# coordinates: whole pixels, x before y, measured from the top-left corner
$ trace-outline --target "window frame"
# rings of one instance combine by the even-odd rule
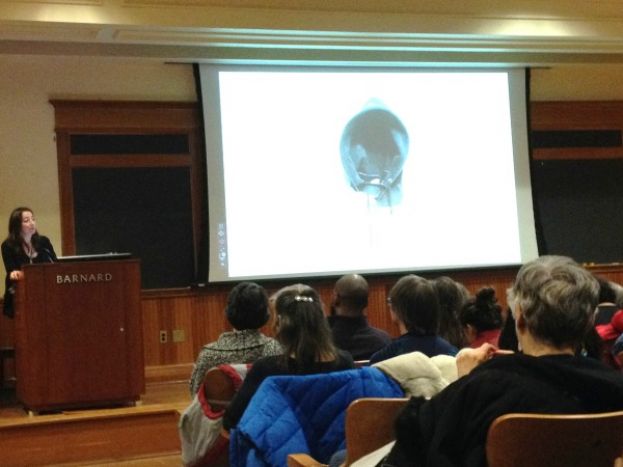
[[[198,266],[201,230],[205,201],[205,162],[202,155],[203,141],[200,108],[196,102],[111,101],[59,100],[49,100],[54,107],[55,119],[61,222],[62,250],[63,255],[76,255],[75,220],[73,182],[73,168],[111,168],[184,167],[189,168],[190,176],[192,228],[194,269],[193,274],[196,278]],[[169,134],[171,133],[184,134],[188,137],[189,154],[121,154],[73,155],[71,151],[71,136],[79,134],[103,134],[118,135]]]

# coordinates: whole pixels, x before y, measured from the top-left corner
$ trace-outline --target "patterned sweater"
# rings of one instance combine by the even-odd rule
[[[220,364],[239,363],[251,363],[260,358],[275,355],[279,355],[283,352],[281,346],[275,339],[265,336],[258,330],[249,329],[247,330],[226,332],[220,335],[217,341],[208,344],[203,347],[199,354],[190,379],[190,392],[193,397],[199,388],[207,370]]]

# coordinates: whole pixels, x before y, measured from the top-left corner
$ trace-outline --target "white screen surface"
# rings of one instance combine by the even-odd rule
[[[517,264],[537,256],[528,165],[523,70],[390,71],[219,68],[204,65],[201,72],[206,131],[210,228],[210,281],[331,275],[347,272],[386,272],[462,268]],[[386,116],[392,122],[376,130],[373,119],[362,117],[374,114]]]

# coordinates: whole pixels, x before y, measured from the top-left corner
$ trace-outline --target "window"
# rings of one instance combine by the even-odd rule
[[[196,277],[198,243],[204,187],[199,144],[201,140],[199,111],[194,103],[52,101],[55,111],[61,206],[63,255],[128,252],[141,259],[142,287],[150,289],[188,286]]]

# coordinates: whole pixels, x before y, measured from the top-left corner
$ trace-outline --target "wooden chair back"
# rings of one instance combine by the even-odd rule
[[[564,415],[534,414],[508,414],[498,417],[489,428],[486,444],[486,454],[489,467],[513,467],[524,466],[539,467],[572,466],[612,467],[623,446],[623,411],[598,414]]]
[[[345,424],[345,432],[347,452],[346,467],[367,454],[394,440],[394,423],[398,414],[410,399],[406,398],[361,398],[352,402],[347,409]],[[288,454],[287,467],[321,467],[326,465],[319,462],[307,454]]]
[[[233,364],[229,365],[223,365],[224,369],[220,367],[214,367],[208,370],[204,376],[202,388],[203,388],[205,399],[209,403],[211,411],[216,415],[222,415],[221,411],[225,410],[235,395],[241,382],[240,378],[236,379],[232,372],[236,372],[236,367],[243,366],[247,366],[244,364]],[[219,437],[205,454],[203,458],[194,463],[193,467],[229,467],[229,433],[222,428]]]
[[[354,401],[348,407],[346,415],[345,428],[347,451],[347,457],[346,466],[352,463],[371,452],[395,439],[394,423],[399,413],[410,399],[406,398],[362,398]]]

